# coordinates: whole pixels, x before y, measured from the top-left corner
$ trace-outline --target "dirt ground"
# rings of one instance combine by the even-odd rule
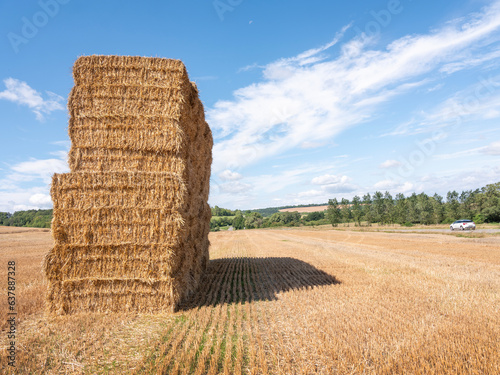
[[[42,259],[53,243],[48,230],[0,227],[0,347],[0,372],[25,374],[96,373],[148,374],[183,373],[206,374],[393,374],[397,373],[420,374],[500,374],[500,237],[467,238],[435,233],[396,233],[344,230],[287,229],[234,231],[210,233],[211,261],[200,290],[174,314],[152,315],[122,314],[82,314],[66,317],[48,318],[43,315],[46,284],[41,269]],[[7,263],[16,261],[16,292],[18,315],[15,369],[7,368]]]

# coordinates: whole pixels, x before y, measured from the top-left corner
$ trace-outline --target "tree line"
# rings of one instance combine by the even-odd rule
[[[339,201],[335,198],[329,200],[327,212],[313,212],[303,215],[297,212],[275,212],[268,216],[263,215],[255,210],[250,210],[243,212],[239,210],[234,211],[222,209],[214,211],[218,213],[227,212],[226,216],[213,216],[210,223],[211,230],[215,231],[231,226],[235,229],[267,228],[271,227],[290,226],[331,224],[335,226],[342,223],[355,223],[355,225],[371,225],[372,223],[409,225],[420,224],[448,224],[460,219],[472,219],[476,224],[500,222],[500,183],[490,184],[480,189],[463,191],[459,193],[455,191],[449,191],[444,198],[438,194],[429,195],[425,193],[406,195],[400,193],[393,196],[388,192],[383,193],[378,191],[372,194],[368,193],[361,197],[356,196],[350,200],[343,198]]]
[[[459,193],[455,191],[449,191],[445,197],[435,194],[431,196],[425,193],[406,195],[400,193],[393,196],[388,192],[383,193],[378,191],[372,194],[368,193],[361,197],[356,196],[350,200],[343,198],[339,201],[335,198],[329,200],[327,212],[313,212],[303,215],[297,212],[279,212],[279,208],[256,210],[231,210],[215,206],[211,208],[212,217],[210,223],[210,228],[215,231],[231,226],[235,229],[267,228],[271,227],[330,224],[336,226],[341,223],[353,222],[357,225],[369,225],[373,223],[410,225],[417,224],[447,224],[459,219],[469,219],[479,224],[483,223],[500,222],[500,182],[474,190],[466,190]],[[0,212],[0,225],[12,226],[50,228],[53,209],[47,210],[36,210],[18,211],[13,214],[5,212]],[[296,206],[283,206],[287,208]]]
[[[0,212],[0,225],[8,226],[27,227],[50,228],[51,224],[52,217],[53,211],[51,208],[46,210],[35,210],[17,211],[13,214],[6,212]]]
[[[431,196],[424,193],[418,194],[414,193],[406,197],[401,192],[393,197],[389,192],[376,191],[373,195],[367,194],[362,197],[356,196],[350,201],[344,198],[339,202],[336,198],[329,201],[326,218],[333,226],[343,223],[354,222],[357,226],[365,222],[368,226],[372,223],[409,225],[418,224],[448,224],[460,219],[469,219],[479,224],[487,222],[500,222],[500,183],[490,184],[480,189],[463,191],[459,193],[455,191],[449,191],[446,195],[446,199],[438,194]]]
[[[234,216],[212,217],[210,223],[210,227],[212,231],[218,231],[222,228],[227,230],[227,227],[231,227],[236,230],[243,229],[268,228],[285,226],[290,227],[305,225],[313,225],[328,224],[328,222],[325,218],[325,212],[312,212],[303,216],[297,212],[276,212],[266,218],[258,212],[249,212],[247,211],[243,213],[241,211]]]

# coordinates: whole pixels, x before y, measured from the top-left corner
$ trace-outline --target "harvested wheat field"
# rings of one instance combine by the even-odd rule
[[[47,284],[40,269],[43,256],[52,245],[50,232],[17,228],[0,228],[0,264],[6,265],[8,260],[15,259],[17,266],[17,295],[19,312],[17,374],[94,374],[103,373],[132,374],[415,374],[500,374],[500,238],[469,239],[438,234],[378,233],[346,231],[278,230],[254,230],[210,233],[210,262],[199,291],[174,314],[79,314],[57,317],[43,317]],[[6,329],[6,297],[0,300],[2,331]],[[1,371],[5,371],[5,334],[2,334]],[[0,278],[5,281],[7,267],[1,266]]]
[[[297,207],[282,209],[278,210],[281,212],[294,212],[305,213],[314,212],[325,211],[328,209],[328,205],[325,205],[321,206],[301,207]]]

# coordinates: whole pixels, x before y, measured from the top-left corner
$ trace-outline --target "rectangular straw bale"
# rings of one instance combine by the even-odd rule
[[[156,279],[170,277],[179,269],[182,253],[186,249],[182,246],[170,246],[159,243],[144,245],[120,243],[112,245],[56,245],[53,251],[55,257],[48,267],[50,267],[50,279],[83,279],[90,276],[97,278],[127,278]],[[122,262],[115,262],[118,257]]]
[[[171,307],[173,300],[179,299],[176,281],[170,278],[153,280],[137,279],[122,279],[118,278],[100,279],[87,278],[83,279],[69,280],[54,283],[49,286],[48,296],[50,300],[54,302],[54,312],[61,314],[70,314],[84,311],[99,312],[124,312],[155,313],[165,311],[165,307]]]
[[[73,75],[75,86],[94,84],[119,85],[148,84],[163,87],[169,87],[173,85],[178,85],[180,80],[179,75],[183,75],[187,76],[187,72],[183,63],[179,60],[159,58],[149,58],[130,56],[103,56],[95,55],[81,57],[75,63],[73,69]]]
[[[101,148],[102,149],[120,149],[146,151],[161,152],[165,152],[170,151],[175,153],[179,152],[185,139],[185,134],[178,124],[167,118],[153,116],[145,117],[147,116],[137,117],[132,116],[126,117],[109,116],[99,117],[74,118],[70,119],[69,134],[70,138],[74,147],[85,149]],[[141,122],[141,126],[139,129],[135,124]]]
[[[185,240],[184,220],[178,212],[167,209],[154,209],[109,207],[109,208],[94,208],[86,210],[74,209],[61,209],[54,212],[54,219],[52,223],[53,236],[58,243],[67,244],[111,244],[119,242],[129,242],[141,244],[160,243],[176,244]]]
[[[62,174],[54,174],[52,181],[51,194],[52,194],[54,210],[65,209],[76,209],[83,210],[102,207],[115,207],[130,208],[134,207],[151,208],[169,207],[171,209],[177,209],[183,206],[187,197],[186,187],[178,174],[169,172],[154,173],[148,172],[111,172],[101,173],[79,172]]]
[[[54,203],[54,217],[52,227],[55,245],[46,257],[44,267],[49,282],[48,309],[51,313],[71,313],[79,311],[124,311],[153,312],[171,310],[196,289],[208,262],[210,209],[207,205],[213,140],[196,87],[189,79],[182,61],[168,59],[114,56],[88,56],[77,59],[73,71],[75,85],[69,97],[69,133],[72,144],[69,154],[70,173],[54,175],[51,192]]]
[[[115,171],[123,171],[138,172],[142,171],[155,172],[163,172],[167,171],[178,174],[182,176],[186,173],[186,163],[185,159],[176,155],[166,155],[153,151],[141,151],[115,148],[111,149],[101,148],[82,148],[72,147],[69,152],[68,157],[70,169],[78,172]]]

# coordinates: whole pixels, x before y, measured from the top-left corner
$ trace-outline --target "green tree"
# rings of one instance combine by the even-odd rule
[[[345,223],[349,223],[351,220],[352,216],[350,204],[349,200],[342,198],[341,201],[341,214],[342,222]]]
[[[321,220],[325,218],[325,214],[323,210],[323,212],[316,211],[318,212],[311,212],[306,215],[305,214],[304,221],[306,221],[307,222]]]
[[[363,210],[364,218],[367,222],[368,225],[372,225],[370,224],[374,222],[374,214],[372,206],[372,202],[371,195],[368,193],[363,196]]]
[[[394,201],[392,196],[387,190],[384,195],[384,208],[382,216],[382,222],[387,223],[394,223]]]
[[[6,212],[0,212],[0,225],[4,225],[8,226],[9,224],[9,220],[12,215],[10,213]]]
[[[356,196],[353,197],[352,202],[352,209],[351,207],[352,216],[356,224],[356,225],[360,226],[363,215],[363,214],[360,197],[356,195]]]
[[[447,202],[445,208],[447,217],[453,220],[458,220],[460,215],[459,208],[460,210],[459,195],[456,191],[452,191],[447,193]]]
[[[384,198],[383,194],[379,191],[376,191],[373,196],[373,203],[372,203],[374,211],[374,218],[373,218],[375,222],[380,222],[381,224],[385,224],[384,219],[385,209]]]
[[[429,196],[424,193],[422,193],[417,196],[416,206],[417,204],[417,210],[419,215],[418,220],[419,223],[426,225],[432,224],[434,216],[433,210],[433,206]]]
[[[341,222],[341,218],[342,218],[337,199],[335,198],[329,200],[328,207],[326,215],[327,220],[331,223],[333,227],[337,227],[340,222]]]
[[[419,222],[420,214],[417,203],[418,198],[415,192],[413,192],[410,196],[406,198],[407,203],[406,206],[407,209],[406,222],[413,223],[417,223]]]
[[[394,222],[398,223],[402,225],[403,224],[407,221],[407,201],[403,193],[399,193],[395,196],[394,215]]]
[[[257,212],[253,212],[251,213],[245,217],[245,226],[247,229],[260,228],[262,225],[263,219],[261,214]]]
[[[431,202],[432,202],[433,210],[433,216],[434,214],[433,220],[434,224],[438,224],[442,222],[444,219],[444,208],[443,197],[436,193],[435,193]]]
[[[301,216],[298,212],[279,212],[272,214],[270,218],[269,219],[271,223],[272,226],[277,226],[288,225],[292,226],[299,225]]]
[[[481,189],[481,193],[483,196],[483,208],[481,212],[486,222],[500,222],[500,182],[496,183],[487,185]]]
[[[235,230],[239,230],[244,229],[245,225],[245,221],[244,217],[240,214],[238,216],[237,214],[233,220],[233,224],[232,225]]]
[[[459,197],[460,207],[460,217],[464,219],[472,219],[474,215],[473,209],[474,193],[472,190],[465,190],[467,191],[462,191]]]

